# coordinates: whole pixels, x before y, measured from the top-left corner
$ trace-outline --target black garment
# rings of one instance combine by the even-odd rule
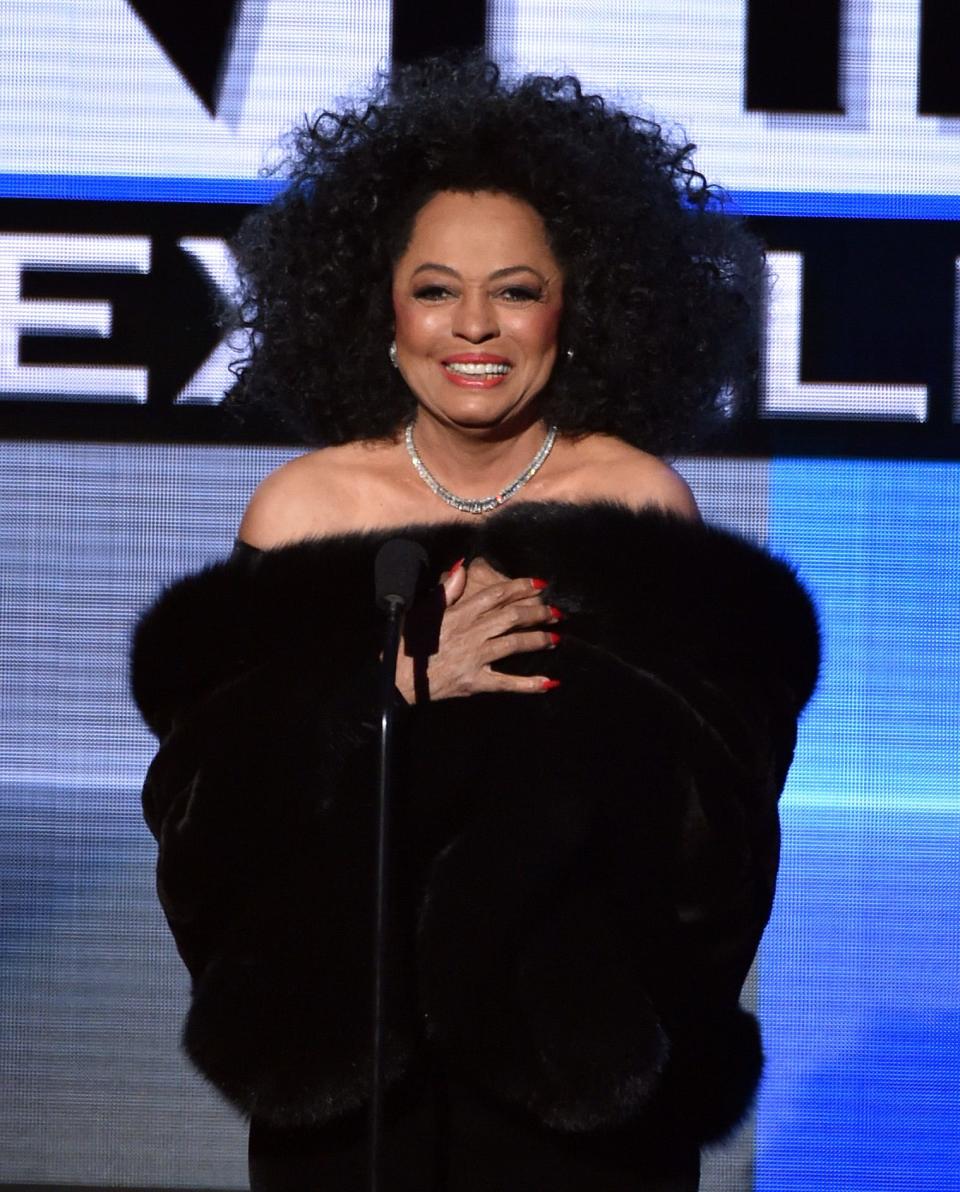
[[[547,599],[564,610],[560,649],[509,658],[504,669],[560,677],[561,687],[543,696],[483,695],[411,707],[400,731],[400,792],[395,830],[394,976],[387,1033],[388,1136],[404,1157],[389,1192],[417,1184],[418,1192],[550,1189],[690,1188],[698,1145],[731,1129],[748,1107],[762,1063],[756,1024],[737,1002],[772,902],[778,847],[777,800],[793,750],[797,717],[813,689],[818,663],[817,625],[808,599],[788,568],[735,536],[653,511],[638,513],[613,505],[515,504],[475,527],[463,523],[410,527],[402,532],[424,543],[436,575],[462,555],[484,555],[503,573],[548,579]],[[252,1118],[256,1187],[289,1187],[269,1153],[312,1152],[318,1188],[355,1189],[367,1089],[376,671],[380,623],[372,598],[372,557],[390,532],[345,535],[232,559],[182,581],[164,594],[138,627],[133,654],[133,691],[162,744],[143,789],[145,814],[159,842],[158,882],[162,903],[194,983],[184,1045],[202,1072]],[[449,1148],[445,1175],[433,1186],[413,1170],[433,1163],[437,1145]],[[656,1183],[665,1152],[681,1169]]]
[[[428,1088],[388,1105],[383,1154],[389,1192],[626,1192],[696,1192],[699,1182],[699,1144],[668,1130],[631,1129],[597,1139],[550,1130],[464,1086],[434,1078]],[[367,1124],[363,1115],[353,1115],[332,1125],[312,1128],[279,1128],[254,1120],[249,1134],[251,1192],[303,1192],[307,1189],[365,1192],[368,1187]]]

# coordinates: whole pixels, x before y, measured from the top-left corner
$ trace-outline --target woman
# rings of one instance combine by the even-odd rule
[[[162,743],[143,790],[146,817],[159,841],[160,897],[194,984],[184,1043],[196,1064],[250,1119],[253,1188],[363,1188],[379,620],[372,599],[372,557],[398,532],[426,546],[434,585],[413,611],[395,679],[402,700],[391,996],[388,1004],[386,1157],[389,1189],[696,1189],[699,1145],[732,1129],[748,1107],[762,1063],[755,1021],[737,1003],[772,902],[778,834],[776,805],[817,668],[817,627],[808,599],[787,568],[741,540],[702,525],[687,486],[655,453],[684,442],[747,370],[763,271],[758,250],[741,229],[713,210],[701,178],[658,128],[582,95],[575,80],[532,79],[506,86],[488,63],[408,70],[363,109],[319,117],[296,136],[288,191],[246,227],[238,243],[251,348],[235,393],[239,404],[268,404],[308,440],[328,443],[270,475],[250,501],[233,558],[173,586],[141,620],[133,651],[134,695]]]

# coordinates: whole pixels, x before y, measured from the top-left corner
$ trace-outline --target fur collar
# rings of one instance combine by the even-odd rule
[[[715,676],[733,673],[762,684],[771,678],[786,686],[796,715],[814,690],[819,664],[819,633],[812,603],[790,567],[747,540],[717,528],[652,509],[637,511],[609,502],[589,504],[514,503],[476,526],[462,523],[419,524],[319,538],[263,552],[245,552],[177,582],[162,594],[136,627],[132,653],[133,693],[150,728],[164,736],[179,706],[277,655],[318,649],[329,663],[349,668],[358,648],[378,650],[380,616],[373,603],[372,561],[382,543],[395,536],[419,541],[429,553],[432,582],[459,557],[483,556],[505,574],[539,576],[549,581],[547,597],[565,613],[564,632],[643,666]]]

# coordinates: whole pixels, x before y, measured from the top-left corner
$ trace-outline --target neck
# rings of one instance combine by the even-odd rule
[[[542,420],[532,417],[522,426],[483,428],[461,428],[444,423],[421,413],[414,424],[414,435],[418,453],[435,477],[449,489],[466,498],[477,498],[487,496],[509,484],[527,467],[542,445],[549,429]]]

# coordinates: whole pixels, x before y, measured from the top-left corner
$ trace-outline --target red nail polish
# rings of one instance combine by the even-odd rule
[[[449,575],[455,574],[462,566],[465,560],[465,557],[462,557],[454,563],[450,569]]]
[[[531,579],[531,583],[534,589],[539,591],[548,587],[548,581],[538,578]]]
[[[542,690],[547,691],[554,689],[560,685],[560,680],[554,679],[545,679],[542,685]]]
[[[560,643],[561,637],[559,633],[555,632],[551,632],[550,637],[553,645],[555,646]]]
[[[561,610],[555,606],[550,605],[549,608],[551,614],[554,620],[559,621],[563,619],[563,614]]]

